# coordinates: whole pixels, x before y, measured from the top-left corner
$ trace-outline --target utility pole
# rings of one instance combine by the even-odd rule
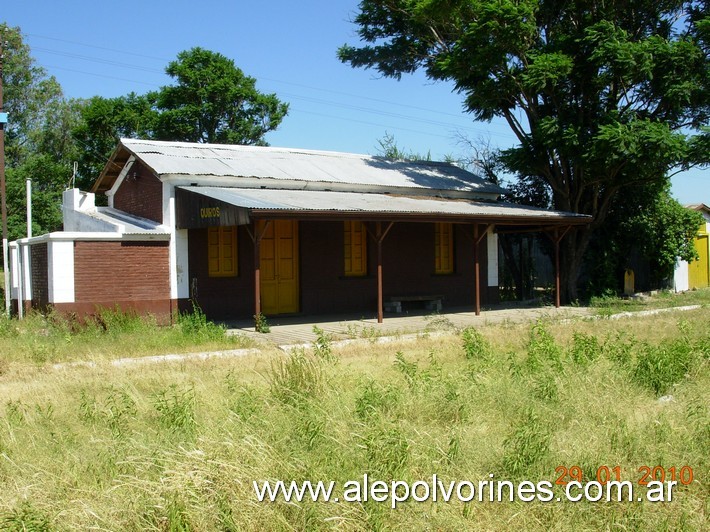
[[[7,217],[6,194],[5,165],[4,130],[7,123],[7,114],[3,112],[3,72],[4,50],[4,41],[0,34],[0,183],[2,230],[4,283],[4,289],[5,311],[8,318],[10,314],[10,300],[11,298],[10,287],[8,245],[8,234]],[[20,305],[22,298],[19,297]]]

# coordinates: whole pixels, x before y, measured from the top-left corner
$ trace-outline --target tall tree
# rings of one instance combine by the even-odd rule
[[[28,178],[32,180],[33,222],[33,234],[59,230],[62,224],[61,203],[61,194],[71,177],[71,162],[78,154],[70,133],[79,117],[76,103],[65,100],[59,83],[35,62],[19,28],[9,26],[3,23],[0,27],[0,38],[5,41],[3,77],[4,107],[9,116],[6,134],[6,166],[9,239],[13,240],[26,235],[25,212],[26,205],[25,182]]]
[[[86,149],[81,161],[82,186],[88,186],[96,177],[120,137],[137,137],[159,140],[256,145],[266,145],[265,135],[278,127],[288,111],[288,104],[282,102],[273,94],[263,94],[256,89],[256,79],[245,75],[228,57],[199,47],[179,53],[177,59],[167,65],[166,72],[176,83],[142,95],[132,94],[110,99],[97,96],[86,101],[82,110],[83,122],[74,130],[74,136]]]
[[[131,93],[129,95],[113,98],[106,98],[95,96],[81,102],[81,118],[72,131],[72,136],[80,146],[81,150],[78,160],[79,168],[76,186],[87,191],[99,175],[112,151],[116,146],[119,138],[132,137],[153,138],[153,125],[156,117],[150,102],[145,96]]]
[[[643,183],[664,183],[671,168],[707,162],[707,136],[690,134],[709,122],[710,110],[710,77],[707,35],[709,18],[706,1],[650,0],[613,1],[576,0],[362,0],[356,20],[364,47],[342,46],[339,58],[355,67],[375,68],[383,75],[397,78],[422,68],[431,79],[453,81],[456,90],[465,96],[465,105],[477,120],[505,119],[520,143],[503,155],[506,166],[527,181],[544,184],[556,209],[593,215],[591,226],[576,230],[565,239],[562,269],[564,297],[576,299],[579,271],[593,231],[602,225],[616,197],[629,187]]]
[[[176,81],[175,85],[167,86],[149,96],[158,112],[155,133],[156,138],[167,140],[179,140],[195,142],[241,144],[265,144],[264,135],[279,125],[287,113],[288,105],[280,102],[275,94],[263,94],[256,89],[256,81],[253,77],[247,76],[228,58],[221,54],[197,47],[180,53],[176,59],[167,66],[166,73]]]

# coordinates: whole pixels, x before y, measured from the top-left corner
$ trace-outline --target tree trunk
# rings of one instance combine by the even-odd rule
[[[519,265],[516,259],[513,247],[513,237],[518,235],[507,235],[501,235],[500,242],[505,259],[504,265],[509,271],[512,277],[515,286],[516,296],[518,300],[523,300],[523,287],[522,264]]]
[[[562,241],[560,246],[561,256],[560,262],[561,290],[561,302],[566,305],[579,299],[578,284],[585,253],[589,244],[591,232],[590,228],[580,228],[571,230]]]

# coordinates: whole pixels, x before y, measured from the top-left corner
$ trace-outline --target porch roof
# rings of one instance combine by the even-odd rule
[[[375,221],[379,220],[472,222],[487,223],[505,226],[535,226],[539,227],[581,225],[591,222],[590,216],[566,212],[555,211],[501,202],[487,202],[468,199],[455,199],[430,196],[329,191],[256,189],[196,186],[179,186],[177,197],[177,209],[178,227],[185,228],[214,224],[216,220],[204,220],[219,216],[221,225],[244,225],[255,219],[280,218],[292,218],[333,220],[356,219]],[[209,210],[211,207],[222,207],[219,211]]]

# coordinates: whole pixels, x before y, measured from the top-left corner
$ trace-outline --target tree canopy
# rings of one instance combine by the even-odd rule
[[[635,186],[667,182],[669,170],[707,162],[708,133],[698,134],[710,117],[709,18],[706,1],[636,0],[625,2],[590,0],[363,0],[355,20],[363,47],[343,46],[339,51],[340,58],[354,67],[376,68],[383,75],[396,78],[422,68],[431,79],[451,81],[464,98],[466,109],[478,120],[505,119],[519,143],[502,155],[506,166],[524,179],[543,183],[556,209],[593,215],[593,225],[573,232],[564,240],[563,279],[566,296],[575,298],[577,276],[592,232],[602,225],[618,194],[632,194]]]
[[[71,177],[71,161],[77,158],[77,150],[70,133],[79,118],[77,106],[64,98],[60,84],[42,68],[35,63],[29,48],[24,42],[19,28],[14,28],[2,23],[0,27],[0,38],[4,40],[3,77],[3,107],[9,116],[5,137],[6,157],[6,184],[9,240],[26,236],[26,206],[25,179],[32,179],[33,227],[34,234],[60,229],[62,224],[61,203],[61,194]]]
[[[137,137],[159,140],[258,145],[266,145],[265,135],[278,127],[288,111],[288,104],[282,102],[273,94],[263,94],[256,89],[256,80],[244,74],[232,60],[221,54],[198,47],[179,53],[176,60],[169,63],[165,71],[176,82],[143,95],[131,94],[115,98],[104,98],[97,96],[86,101],[82,110],[83,121],[74,131],[74,135],[86,148],[81,164],[83,179],[82,186],[88,186],[98,173],[120,137]]]

